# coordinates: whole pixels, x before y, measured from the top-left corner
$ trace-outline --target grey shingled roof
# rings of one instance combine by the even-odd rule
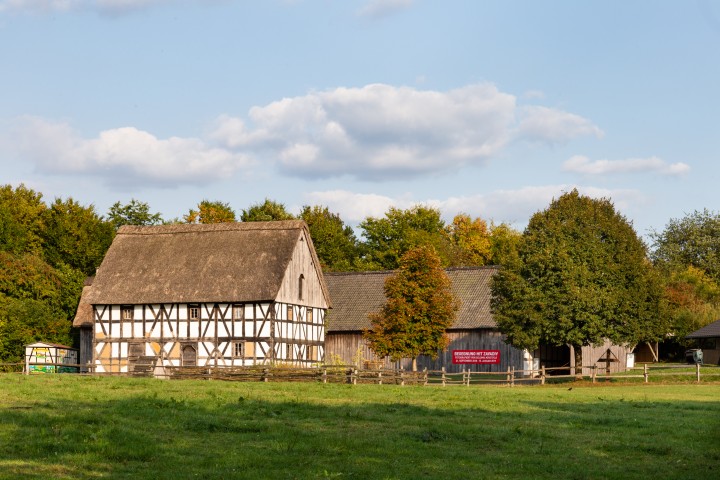
[[[707,338],[713,338],[715,337],[720,338],[720,320],[718,320],[686,336],[686,338],[692,339]]]
[[[385,299],[383,286],[386,278],[394,273],[390,271],[326,273],[325,278],[334,309],[327,314],[328,332],[341,331],[359,331],[371,327],[368,314],[379,310]],[[496,328],[496,324],[493,319],[490,310],[491,291],[490,286],[492,276],[498,271],[498,267],[467,267],[445,269],[451,281],[453,291],[460,301],[460,307],[452,329]]]
[[[276,297],[296,244],[304,231],[326,298],[327,291],[305,222],[290,221],[148,226],[124,226],[120,228],[99,269],[85,301],[90,304],[128,304],[269,301]]]

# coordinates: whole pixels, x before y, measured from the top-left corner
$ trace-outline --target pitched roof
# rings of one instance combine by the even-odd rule
[[[395,272],[389,271],[326,273],[325,277],[333,304],[333,310],[327,313],[327,332],[340,331],[358,331],[372,327],[367,315],[378,310],[385,301],[384,281]],[[446,269],[453,291],[460,301],[460,308],[451,329],[495,328],[496,324],[493,319],[490,310],[491,291],[490,286],[492,276],[498,271],[498,267],[466,267]]]
[[[92,326],[94,322],[92,305],[88,302],[91,286],[86,284],[83,288],[77,310],[73,322],[72,326],[77,328],[87,326]]]
[[[287,221],[149,226],[124,226],[119,229],[97,273],[87,299],[89,304],[128,304],[265,301],[273,300],[277,294],[297,243],[304,231],[326,299],[327,291],[306,224],[300,220]]]
[[[686,338],[692,339],[707,338],[712,338],[716,337],[720,338],[720,320],[718,320],[698,330],[687,335]]]

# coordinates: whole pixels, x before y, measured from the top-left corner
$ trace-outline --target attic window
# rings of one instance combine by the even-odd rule
[[[200,317],[200,309],[198,305],[192,305],[188,306],[188,316],[190,320],[198,320]]]
[[[124,320],[133,320],[133,316],[134,312],[132,306],[121,306],[121,319]]]
[[[293,307],[290,305],[288,305],[287,308],[287,319],[290,323],[291,322],[294,320],[293,315],[294,314]]]
[[[300,274],[298,281],[298,298],[299,300],[303,300],[304,296],[304,281],[305,279],[303,274]]]
[[[306,317],[306,322],[308,323],[312,323],[313,321],[313,310],[312,308],[308,308],[307,310]]]

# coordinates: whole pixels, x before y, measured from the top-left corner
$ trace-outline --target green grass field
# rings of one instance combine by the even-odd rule
[[[162,479],[207,478],[310,479],[317,478],[360,479],[710,479],[720,477],[720,384],[644,385],[577,385],[517,387],[416,387],[282,383],[249,383],[86,377],[68,375],[31,377],[0,374],[0,478],[135,478]]]

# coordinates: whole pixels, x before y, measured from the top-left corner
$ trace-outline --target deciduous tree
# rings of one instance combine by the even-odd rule
[[[404,210],[392,207],[386,213],[384,218],[376,218],[368,217],[359,225],[362,230],[362,235],[365,239],[363,246],[364,259],[370,268],[377,269],[396,269],[399,265],[399,261],[405,252],[417,246],[424,245],[432,245],[440,257],[442,265],[450,265],[452,256],[450,242],[439,209],[418,205],[410,209]]]
[[[307,223],[318,257],[324,269],[330,271],[343,271],[354,270],[356,261],[358,257],[357,240],[351,227],[345,225],[339,215],[330,212],[328,207],[318,206],[304,206],[299,217]]]
[[[386,279],[384,287],[386,301],[380,311],[370,315],[372,328],[364,333],[369,346],[380,357],[390,356],[394,360],[405,358],[412,358],[413,370],[417,370],[417,355],[428,355],[435,359],[439,352],[447,348],[449,340],[445,331],[453,324],[459,304],[451,289],[450,281],[442,267],[438,255],[431,246],[419,246],[409,250],[401,257],[398,271]]]
[[[157,225],[164,221],[159,213],[151,213],[150,208],[148,204],[132,198],[129,203],[122,205],[118,200],[109,210],[108,215],[108,219],[113,226],[117,229],[121,226],[126,225],[136,225],[140,226]]]
[[[574,346],[576,367],[582,366],[581,346],[602,343],[605,338],[619,344],[656,340],[668,333],[669,327],[662,314],[662,290],[660,280],[646,256],[646,248],[626,219],[615,211],[613,204],[607,199],[590,199],[574,190],[555,199],[547,209],[534,214],[520,240],[517,259],[506,264],[494,278],[492,286],[492,310],[498,326],[513,346],[533,350],[541,344]]]
[[[696,211],[679,219],[671,219],[662,232],[653,232],[651,236],[653,243],[652,257],[657,266],[668,272],[675,271],[682,271],[691,266],[703,271],[716,282],[720,283],[720,214],[705,209],[701,212]]]
[[[241,221],[245,222],[260,221],[270,221],[291,220],[295,218],[292,214],[288,213],[284,204],[271,200],[266,198],[263,203],[254,204],[249,208],[241,213]]]
[[[446,227],[450,240],[457,250],[457,258],[454,264],[460,266],[481,266],[489,264],[492,258],[492,245],[490,232],[487,224],[483,219],[479,218],[472,219],[468,214],[458,214],[453,219],[452,223]]]
[[[197,210],[191,209],[188,214],[184,216],[184,222],[194,224],[198,223],[202,224],[227,223],[236,221],[236,216],[234,211],[228,203],[217,201],[202,200],[197,206]]]
[[[40,253],[42,249],[43,214],[47,208],[42,199],[42,194],[27,188],[22,184],[14,188],[10,185],[3,185],[0,189],[0,250],[11,252],[15,254],[28,253],[26,252]]]
[[[514,261],[518,253],[518,246],[522,233],[503,223],[496,225],[492,224],[490,228],[491,232],[490,240],[491,246],[491,257],[490,264],[495,265],[504,265]]]
[[[48,262],[55,267],[63,263],[88,275],[93,275],[100,264],[114,236],[114,228],[109,222],[105,222],[94,210],[94,206],[84,207],[69,197],[67,200],[56,199],[44,213],[44,227],[43,236],[45,256]]]

